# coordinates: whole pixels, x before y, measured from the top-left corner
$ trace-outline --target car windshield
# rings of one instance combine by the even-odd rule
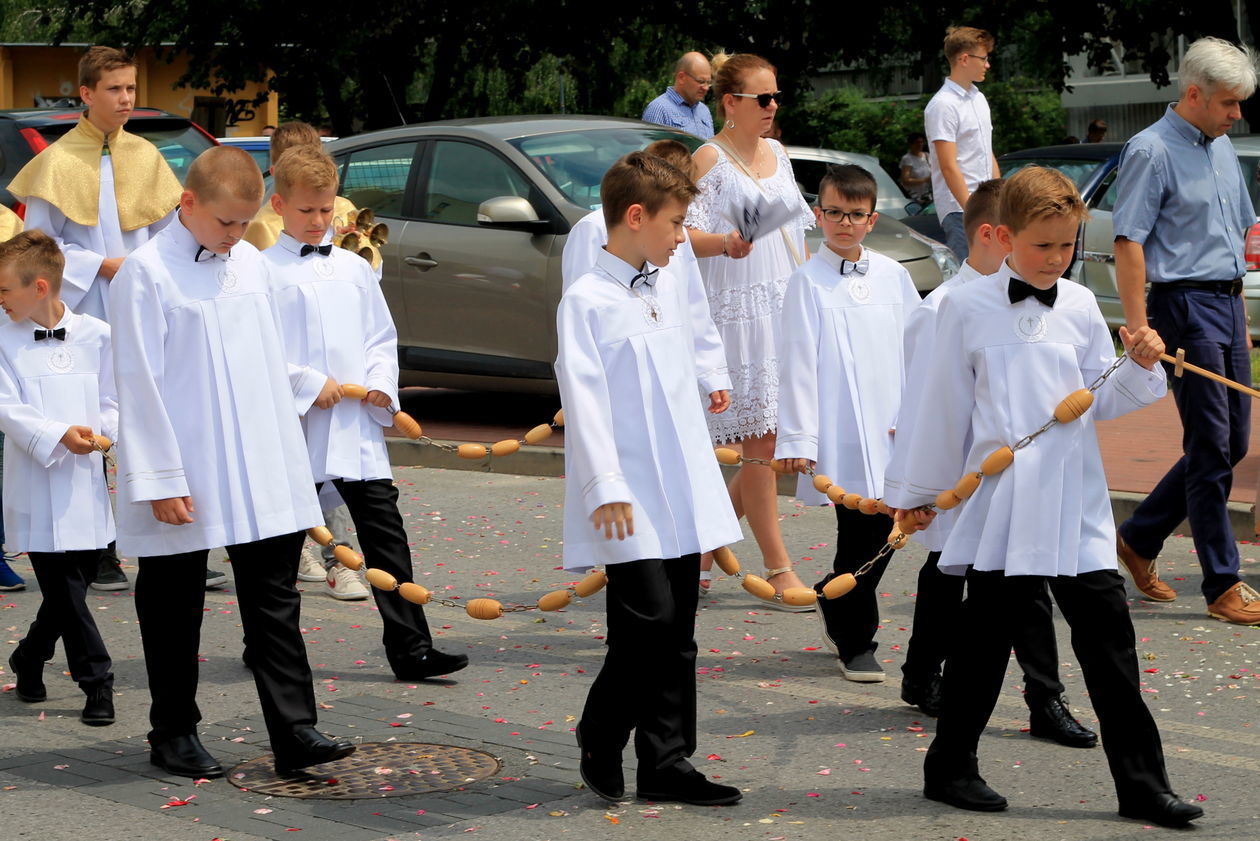
[[[193,160],[203,151],[214,145],[208,137],[184,120],[131,120],[126,127],[129,132],[145,138],[155,144],[182,183]],[[41,127],[40,133],[51,144],[74,125],[69,124]]]
[[[530,159],[551,183],[572,203],[588,210],[601,208],[600,183],[607,169],[619,158],[633,151],[638,151],[656,140],[669,139],[682,141],[692,152],[702,144],[701,139],[674,131],[645,126],[556,133],[515,139],[509,142]]]
[[[1074,158],[1048,158],[1024,158],[999,160],[999,164],[1003,177],[1007,178],[1020,170],[1030,166],[1039,166],[1051,168],[1058,170],[1070,178],[1078,189],[1082,189],[1092,174],[1102,165],[1103,161]]]

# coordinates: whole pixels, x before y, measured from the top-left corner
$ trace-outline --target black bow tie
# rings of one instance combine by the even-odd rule
[[[39,341],[51,338],[64,341],[66,337],[66,328],[57,328],[52,330],[34,329],[34,340]]]
[[[642,284],[645,284],[650,287],[654,286],[659,269],[652,269],[651,271],[636,273],[630,282],[630,288],[633,289]]]
[[[300,250],[300,256],[306,256],[312,253],[318,253],[323,256],[331,255],[332,245],[328,244],[319,245],[303,244]]]
[[[207,262],[216,259],[225,259],[230,255],[230,251],[221,255],[214,252],[199,245],[199,246],[194,258],[194,262]]]
[[[1020,279],[1011,277],[1008,284],[1008,294],[1010,302],[1015,304],[1031,296],[1052,309],[1057,296],[1057,283],[1047,289],[1040,289],[1033,286]]]

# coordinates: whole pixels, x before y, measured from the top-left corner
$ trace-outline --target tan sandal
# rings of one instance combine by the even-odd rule
[[[757,601],[776,609],[788,612],[799,613],[812,612],[816,609],[814,605],[790,605],[783,602],[781,593],[776,592],[776,598],[772,601],[766,601],[758,598]],[[794,567],[789,566],[780,568],[765,570],[765,580],[768,581],[777,575],[793,571]]]

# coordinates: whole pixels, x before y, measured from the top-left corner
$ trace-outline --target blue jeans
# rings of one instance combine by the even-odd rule
[[[966,237],[962,212],[953,212],[942,217],[940,221],[945,233],[945,243],[954,253],[960,262],[964,261],[969,253],[968,241]]]
[[[1250,429],[1251,398],[1199,375],[1173,376],[1172,365],[1165,365],[1183,427],[1183,455],[1118,531],[1137,555],[1153,559],[1182,520],[1188,518],[1203,575],[1202,592],[1209,605],[1239,580],[1239,551],[1229,521],[1227,503],[1232,486],[1233,468],[1247,453]],[[1245,310],[1239,296],[1205,290],[1177,288],[1164,289],[1152,283],[1148,306],[1148,321],[1160,334],[1171,353],[1184,348],[1186,361],[1250,386],[1250,353],[1246,346]]]

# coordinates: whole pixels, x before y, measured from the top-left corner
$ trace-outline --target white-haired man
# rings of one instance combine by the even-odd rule
[[[1226,133],[1241,116],[1239,103],[1252,95],[1258,83],[1254,52],[1210,36],[1192,43],[1179,69],[1180,98],[1159,121],[1133,137],[1122,150],[1114,215],[1117,284],[1129,331],[1150,323],[1170,347],[1184,349],[1186,361],[1244,383],[1251,383],[1248,328],[1242,294],[1245,238],[1256,219],[1244,174]],[[1250,428],[1251,399],[1200,376],[1171,377],[1170,381],[1183,426],[1183,455],[1117,532],[1117,553],[1146,598],[1162,602],[1175,600],[1176,592],[1159,578],[1154,562],[1166,539],[1188,517],[1203,574],[1202,589],[1211,616],[1244,626],[1260,624],[1260,595],[1239,577],[1239,554],[1226,510],[1234,467],[1246,453]]]
[[[704,101],[712,85],[713,73],[709,59],[697,52],[687,52],[675,63],[675,84],[647,105],[641,117],[645,121],[681,129],[707,140],[714,135],[712,116]]]

